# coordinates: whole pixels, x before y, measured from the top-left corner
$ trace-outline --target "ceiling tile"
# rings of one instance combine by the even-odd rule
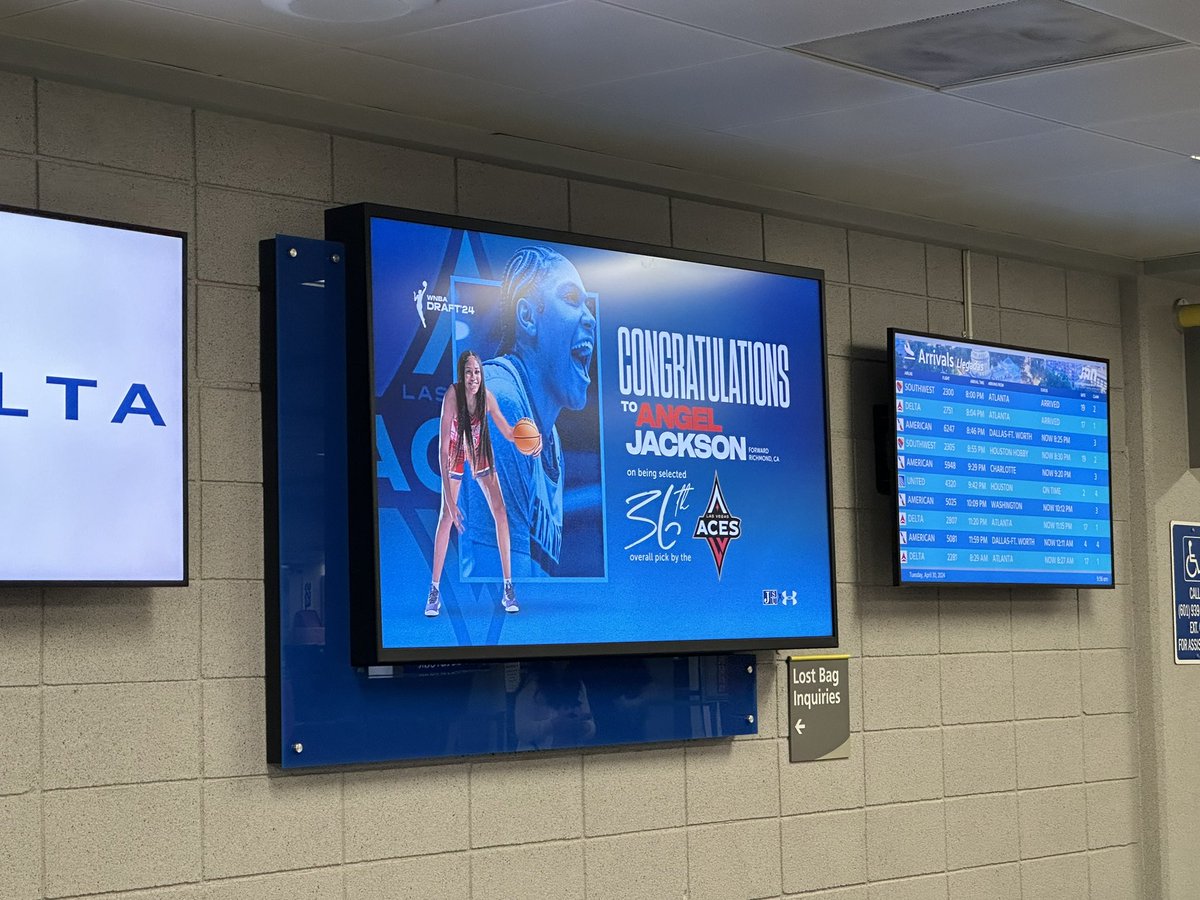
[[[542,92],[571,90],[590,84],[688,66],[756,52],[759,48],[747,43],[590,0],[571,0],[565,3],[363,44],[361,50],[395,59]]]
[[[757,0],[751,4],[726,0],[607,0],[618,5],[774,47],[778,47],[977,8],[1000,0],[906,0],[902,2],[880,2],[876,0]]]
[[[1183,47],[1061,68],[955,89],[950,92],[1009,109],[1046,117],[1061,123],[1088,126],[1103,122],[1197,108],[1197,86],[1200,82],[1200,47]]]
[[[1128,20],[1192,42],[1200,42],[1200,23],[1195,0],[1071,0],[1077,4]]]
[[[318,45],[263,31],[244,28],[204,18],[148,6],[128,0],[79,0],[70,4],[49,8],[11,19],[0,19],[0,33],[42,40],[112,56],[153,62],[218,75],[241,78],[270,65],[306,58]]]
[[[799,56],[786,51],[774,50],[695,66],[594,85],[561,95],[568,99],[597,106],[629,110],[639,114],[688,123],[693,127],[723,130],[737,125],[909,97],[922,93],[922,89]]]
[[[735,133],[761,141],[837,158],[849,153],[861,160],[884,160],[895,156],[968,145],[1048,131],[1058,127],[1042,119],[1011,112],[940,93],[917,91],[914,95],[886,103],[756,124],[734,129]]]
[[[893,157],[881,162],[881,168],[912,175],[952,180],[959,183],[1009,187],[1019,194],[1017,185],[1059,177],[1168,163],[1178,159],[1174,154],[1077,129],[1061,128],[1055,130],[1021,137]]]
[[[1199,108],[1098,124],[1091,127],[1095,131],[1183,154],[1200,154],[1200,106]],[[1196,100],[1200,104],[1200,95]]]
[[[46,8],[57,5],[61,5],[74,0],[6,0],[0,8],[0,19],[18,15],[35,10]]]
[[[349,23],[327,22],[287,14],[268,7],[262,0],[140,0],[149,5],[200,15],[232,23],[264,29],[328,45],[346,47],[392,35],[406,34],[484,18],[494,15],[556,3],[563,0],[442,0],[431,7],[392,19],[376,22]]]

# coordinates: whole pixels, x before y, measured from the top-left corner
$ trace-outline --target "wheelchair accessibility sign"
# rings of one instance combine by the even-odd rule
[[[1171,522],[1172,552],[1174,643],[1175,663],[1180,664],[1200,664],[1200,523]]]

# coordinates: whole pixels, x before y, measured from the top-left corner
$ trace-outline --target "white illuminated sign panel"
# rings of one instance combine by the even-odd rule
[[[183,352],[184,236],[160,233],[0,210],[0,582],[80,582],[177,583],[185,581],[185,455],[186,415]]]

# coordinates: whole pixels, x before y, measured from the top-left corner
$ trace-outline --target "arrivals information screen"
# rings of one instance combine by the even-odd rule
[[[1109,449],[1108,361],[892,330],[888,333],[894,380],[897,566],[897,583],[1032,584],[1097,587],[1113,585],[1113,565]]]

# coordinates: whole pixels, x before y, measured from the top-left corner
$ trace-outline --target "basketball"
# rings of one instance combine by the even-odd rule
[[[515,423],[513,430],[513,439],[516,446],[521,453],[528,456],[535,455],[540,452],[542,445],[542,438],[534,422],[529,417],[523,417]]]

